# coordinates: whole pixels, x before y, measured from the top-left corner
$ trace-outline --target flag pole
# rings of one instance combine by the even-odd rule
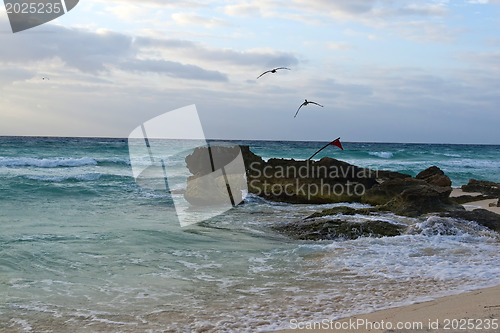
[[[310,157],[306,160],[308,161],[310,160],[320,152],[324,149],[330,145],[334,142],[341,139],[339,138],[341,137],[338,138],[327,144],[323,147],[317,151]]]

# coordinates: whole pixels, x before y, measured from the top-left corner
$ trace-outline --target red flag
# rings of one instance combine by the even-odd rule
[[[342,143],[341,145],[340,138],[337,138],[337,139],[331,142],[330,145],[333,145],[338,147],[342,150],[343,150]]]
[[[310,160],[321,151],[330,145],[333,145],[338,147],[343,150],[343,148],[340,141],[340,137],[335,140],[327,144],[323,147],[314,153],[308,160]]]

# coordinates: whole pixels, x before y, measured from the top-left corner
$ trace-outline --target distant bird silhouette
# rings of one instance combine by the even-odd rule
[[[308,101],[306,98],[305,101],[301,104],[296,113],[294,116],[294,118],[295,118],[302,107],[307,105],[309,104],[313,104],[317,105],[321,107],[322,107],[324,106],[312,101]]]
[[[42,77],[42,80],[51,80],[47,77]]]
[[[279,67],[269,70],[266,71],[259,75],[257,78],[258,79],[264,75],[268,73],[275,73],[279,70],[286,69],[286,70],[290,70],[290,68],[284,67]]]

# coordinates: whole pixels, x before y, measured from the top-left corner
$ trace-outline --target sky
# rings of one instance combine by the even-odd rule
[[[73,10],[51,22],[22,32],[12,33],[5,7],[0,7],[0,136],[74,136],[127,137],[137,126],[168,111],[196,104],[206,137],[213,139],[327,141],[340,137],[343,141],[367,142],[462,143],[500,144],[500,0],[377,0],[259,0],[255,1],[155,0],[81,0]],[[283,65],[291,69],[257,78],[263,71]],[[292,117],[305,98],[320,103],[323,108],[311,104],[302,108],[297,117]]]

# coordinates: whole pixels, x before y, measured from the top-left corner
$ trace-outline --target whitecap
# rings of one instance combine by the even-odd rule
[[[393,157],[393,153],[389,152],[369,152],[369,156],[370,155],[386,159],[389,159]]]
[[[34,167],[45,168],[68,167],[75,167],[91,165],[97,165],[97,161],[95,159],[87,157],[77,158],[65,158],[61,157],[51,158],[42,158],[20,157],[8,158],[10,157],[0,157],[0,166],[19,167]]]

